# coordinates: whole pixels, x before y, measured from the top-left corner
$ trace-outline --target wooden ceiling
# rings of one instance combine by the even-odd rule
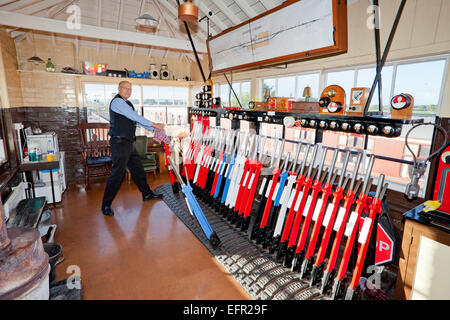
[[[33,34],[37,37],[50,37],[54,40],[69,40],[74,42],[76,47],[96,48],[98,53],[101,50],[110,50],[128,52],[133,55],[138,54],[173,56],[187,55],[192,58],[191,50],[184,27],[177,18],[177,0],[0,0],[0,24],[5,24],[12,37],[18,42]],[[274,7],[281,4],[284,0],[193,0],[199,9],[199,20],[206,15],[209,19],[209,33],[214,36],[226,29],[234,26]],[[190,26],[194,41],[198,47],[200,53],[206,53],[207,23],[205,18],[203,21]],[[84,33],[61,33],[64,24],[75,12],[71,8],[79,9],[80,22],[85,29]],[[137,26],[135,19],[144,13],[148,13],[160,22],[156,28],[143,28]],[[180,51],[183,45],[188,49]],[[1,17],[2,13],[9,15]]]

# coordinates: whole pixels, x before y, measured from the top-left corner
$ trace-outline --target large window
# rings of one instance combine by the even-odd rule
[[[320,74],[321,73],[312,73],[310,74],[306,74],[298,75],[297,78],[297,91],[296,89],[297,94],[296,96],[297,100],[302,101],[306,101],[307,97],[304,97],[304,92],[306,87],[310,87],[311,89],[311,97],[309,97],[309,101],[318,101],[320,96],[319,88]]]
[[[109,122],[109,113],[107,108],[108,107],[111,99],[107,100],[106,85],[104,84],[98,84],[86,83],[84,86],[85,104],[87,111],[87,122]]]
[[[276,78],[273,78],[269,79],[264,79],[262,85],[263,83],[262,87],[261,98],[262,98],[264,102],[268,96],[277,96],[276,83],[277,79]]]
[[[320,75],[319,71],[314,73],[304,74],[272,78],[261,79],[260,96],[263,102],[269,92],[271,97],[283,97],[294,98],[299,101],[306,101],[307,97],[311,101],[318,101],[320,96],[319,87]],[[307,87],[311,88],[311,96],[309,97],[304,96],[306,86]]]
[[[327,75],[327,81],[326,86],[333,85],[338,85],[344,89],[346,94],[346,103],[347,105],[350,100],[350,94],[351,88],[355,87],[354,86],[355,78],[355,71],[353,70],[348,70],[344,71],[340,71],[330,72]]]
[[[394,90],[394,95],[402,93],[410,93],[414,98],[414,113],[419,114],[436,114],[440,98],[446,61],[443,59],[439,60],[409,64],[402,64],[397,66]]]
[[[383,109],[382,109],[384,113],[390,113],[390,105],[391,95],[392,81],[394,66],[385,66],[382,70],[382,101]],[[364,87],[371,88],[376,74],[376,70],[375,66],[370,68],[365,68],[357,70],[357,74],[356,87]],[[378,86],[369,108],[369,111],[378,111]]]
[[[173,136],[185,131],[189,131],[187,109],[189,89],[184,87],[150,86],[133,85],[132,90],[132,94],[129,100],[140,114],[152,121],[166,124],[166,131],[169,135]],[[118,92],[118,84],[110,84],[84,83],[85,103],[88,122],[109,122],[109,104],[112,99]],[[138,126],[136,133],[138,135],[153,135],[142,128]]]
[[[189,130],[187,108],[189,91],[188,93],[188,88],[180,87],[152,86],[142,86],[143,96],[143,116],[152,121],[166,124],[166,131],[168,135],[174,136],[178,134]]]
[[[251,81],[245,81],[243,82],[233,82],[232,87],[235,93],[239,97],[239,103],[231,90],[228,83],[216,85],[215,90],[219,93],[214,96],[220,96],[222,106],[229,107],[227,106],[235,107],[239,107],[240,102],[243,108],[246,108],[251,99]]]
[[[443,86],[449,55],[387,62],[382,71],[382,111],[388,117],[391,111],[390,102],[393,96],[400,93],[410,93],[414,98],[414,105],[413,116],[422,118],[427,122],[434,122],[439,109],[443,94]],[[376,73],[375,66],[364,65],[337,69],[331,69],[319,71],[308,74],[300,74],[295,77],[289,76],[260,79],[260,98],[264,98],[264,93],[268,88],[273,96],[289,95],[290,88],[295,85],[296,99],[303,100],[303,92],[306,85],[311,88],[312,95],[311,102],[320,95],[325,86],[333,84],[339,85],[345,89],[348,104],[352,87],[371,87]],[[353,134],[337,133],[330,131],[323,131],[323,145],[334,147],[360,149],[366,148],[369,153],[373,153],[377,155],[412,161],[412,156],[405,146],[405,135],[412,125],[404,125],[400,138],[387,138],[379,136],[366,136]],[[381,173],[385,174],[391,189],[404,192],[406,184],[410,181],[411,165],[377,159],[372,172],[376,178]],[[419,155],[419,159],[424,159],[429,155],[431,146],[433,130],[431,126],[416,128],[411,134],[409,139],[412,149]],[[378,110],[378,91],[376,90],[372,99],[369,111]],[[419,182],[421,189],[419,196],[423,197],[427,182],[428,172]],[[297,133],[295,128],[286,128],[285,136],[291,138]],[[336,166],[340,167],[343,159],[340,155]],[[331,162],[331,151],[327,157],[327,165]]]
[[[282,97],[286,97],[293,98],[296,96],[295,79],[295,76],[290,76],[292,77],[282,77],[278,79],[278,96]]]

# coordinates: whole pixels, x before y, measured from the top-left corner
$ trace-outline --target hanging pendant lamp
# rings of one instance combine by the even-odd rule
[[[35,64],[36,65],[41,64],[39,63],[44,63],[44,60],[43,60],[36,55],[36,47],[34,33],[32,33],[33,38],[34,56],[31,57],[26,60],[29,62],[31,62]]]
[[[185,3],[179,5],[178,10],[178,18],[183,21],[188,22],[193,22],[198,20],[198,7],[193,4],[191,0],[185,0]]]
[[[155,27],[157,26],[159,22],[149,14],[145,14],[135,19],[138,25],[150,27]]]

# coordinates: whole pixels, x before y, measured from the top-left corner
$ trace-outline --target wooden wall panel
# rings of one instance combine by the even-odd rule
[[[2,104],[4,108],[19,107],[23,105],[21,89],[21,82],[17,70],[18,68],[16,54],[16,49],[13,41],[6,32],[0,29],[0,77],[3,79],[0,79],[0,91],[2,94]]]

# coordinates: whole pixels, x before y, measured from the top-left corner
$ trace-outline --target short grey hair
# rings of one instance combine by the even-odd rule
[[[118,85],[120,89],[123,85],[123,84],[128,83],[131,85],[131,82],[124,80],[118,83],[120,84]]]

